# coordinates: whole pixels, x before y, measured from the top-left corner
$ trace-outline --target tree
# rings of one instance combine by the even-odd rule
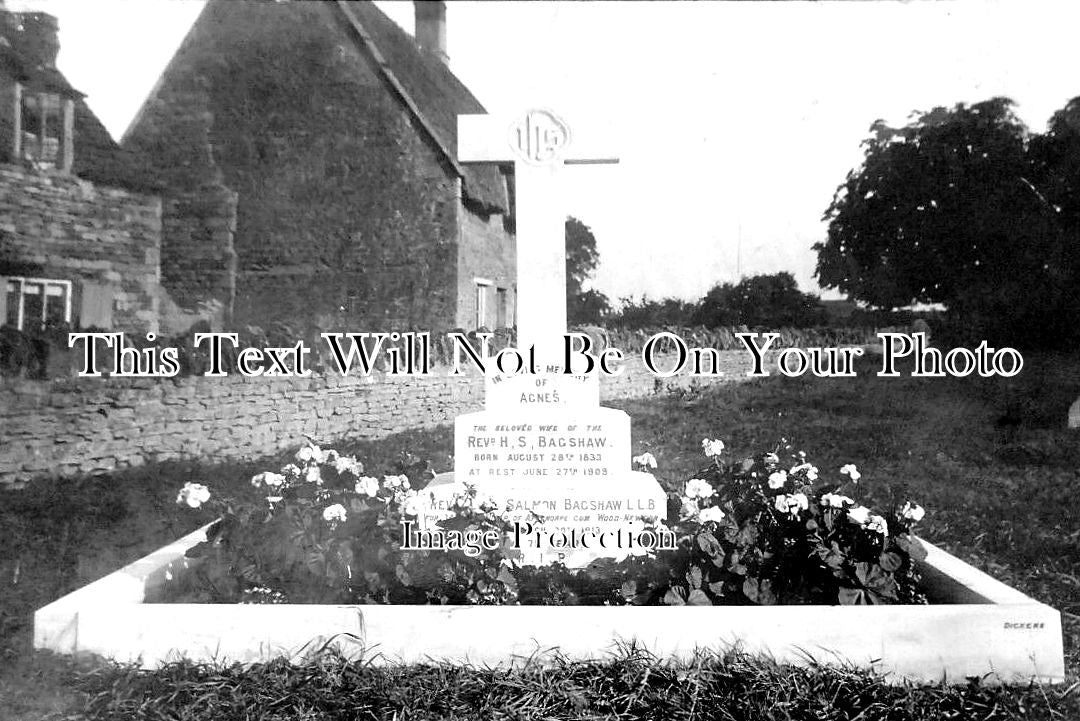
[[[579,220],[571,216],[565,221],[567,298],[568,321],[572,323],[599,323],[610,311],[610,302],[604,294],[595,290],[584,291],[583,285],[592,275],[599,261],[599,254],[596,247],[596,240],[590,228]]]
[[[790,272],[781,272],[770,275],[758,275],[743,279],[737,284],[726,283],[715,286],[706,294],[693,316],[693,324],[711,327],[744,325],[749,326],[774,328],[783,327],[806,327],[820,324],[823,320],[823,312],[816,297],[799,291],[796,280]]]
[[[636,300],[632,297],[624,297],[620,299],[620,309],[609,316],[609,325],[630,329],[653,329],[666,326],[685,326],[690,325],[691,318],[696,309],[695,303],[672,298],[653,300],[644,295]]]
[[[1075,231],[1080,228],[1080,96],[1072,99],[1052,116],[1046,133],[1032,138],[1030,152],[1034,175],[1033,182],[1044,191],[1046,200],[1060,215],[1062,223],[1069,229]]]
[[[813,246],[818,253],[817,276],[823,287],[838,289],[881,309],[920,303],[943,303],[951,316],[975,332],[1002,338],[1027,333],[1049,309],[1060,305],[1061,281],[1071,273],[1063,256],[1060,217],[1033,180],[1040,180],[1028,151],[1029,134],[1007,98],[996,98],[969,106],[963,104],[916,114],[906,127],[895,129],[878,120],[871,128],[861,169],[850,172],[824,215],[829,224],[826,242]]]
[[[593,289],[578,294],[576,298],[568,298],[568,320],[575,324],[599,324],[608,319],[611,313],[611,307],[610,302],[606,295]]]

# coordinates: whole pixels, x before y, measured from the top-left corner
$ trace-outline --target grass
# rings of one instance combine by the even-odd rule
[[[244,483],[254,471],[280,466],[279,458],[252,464],[158,466],[80,482],[39,483],[25,491],[0,493],[0,521],[5,549],[0,566],[0,713],[14,719],[243,718],[724,718],[919,719],[1080,718],[1080,524],[1073,503],[1080,493],[1080,433],[1064,429],[1068,406],[1080,393],[1080,361],[1059,356],[1031,357],[1023,373],[1015,379],[878,379],[868,363],[856,379],[773,379],[617,404],[633,417],[634,453],[650,450],[659,459],[659,480],[671,488],[699,468],[701,437],[721,437],[734,454],[756,451],[786,435],[824,470],[855,461],[863,472],[862,493],[879,505],[910,496],[929,509],[921,534],[990,574],[1063,612],[1068,680],[1063,687],[891,687],[862,672],[827,669],[794,669],[740,656],[702,657],[696,664],[664,665],[632,650],[608,661],[514,671],[418,666],[381,669],[346,665],[329,656],[313,670],[272,663],[247,670],[181,664],[150,674],[109,666],[90,669],[28,650],[31,610],[193,529],[203,519],[179,512],[172,502],[183,481]],[[406,450],[448,469],[452,429],[402,434],[377,443],[336,444],[378,469]]]

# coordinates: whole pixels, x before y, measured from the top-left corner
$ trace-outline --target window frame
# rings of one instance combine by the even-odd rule
[[[488,294],[487,290],[494,285],[493,281],[485,278],[474,277],[473,281],[476,289],[476,311],[474,319],[476,330],[485,327],[484,321],[486,318],[488,306]]]
[[[6,297],[10,291],[6,284],[15,283],[19,286],[17,290],[18,304],[16,323],[16,329],[22,332],[26,331],[25,304],[25,291],[26,285],[36,283],[41,285],[43,290],[42,313],[40,324],[35,330],[40,330],[45,327],[48,305],[46,300],[49,286],[61,286],[63,290],[62,295],[64,299],[64,323],[70,326],[72,321],[73,297],[73,282],[69,280],[23,276],[3,276],[5,283],[4,292]],[[7,324],[6,316],[2,323]]]
[[[14,86],[13,100],[14,128],[12,149],[14,158],[19,162],[37,163],[44,167],[70,173],[73,166],[74,154],[74,100],[57,92],[31,90],[17,81]],[[38,108],[38,132],[34,135],[38,158],[28,155],[29,147],[24,141],[25,126],[24,115],[27,111],[25,100],[29,97],[34,98]],[[55,138],[58,144],[55,160],[46,160],[42,158],[46,138],[51,138],[48,134],[50,112],[55,108],[54,118],[59,127]]]
[[[496,314],[495,321],[496,327],[506,328],[511,325],[508,311],[509,309],[509,292],[507,287],[496,287],[495,300],[496,304],[495,313]]]

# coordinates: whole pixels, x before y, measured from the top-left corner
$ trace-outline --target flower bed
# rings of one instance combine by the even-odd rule
[[[307,443],[280,472],[262,472],[252,479],[253,494],[242,498],[213,496],[204,485],[188,483],[176,500],[192,507],[210,506],[222,519],[188,555],[204,559],[178,601],[226,603],[312,603],[598,605],[725,605],[926,603],[919,585],[918,563],[926,553],[911,531],[924,509],[910,502],[881,515],[849,498],[861,475],[853,464],[842,467],[835,482],[821,480],[818,469],[782,441],[774,450],[726,463],[722,441],[705,439],[701,444],[708,463],[669,500],[670,528],[653,518],[642,518],[636,529],[677,538],[676,549],[655,551],[639,549],[622,560],[598,559],[583,569],[525,566],[513,542],[516,521],[492,498],[479,498],[474,490],[458,497],[438,529],[449,550],[404,550],[403,541],[423,509],[423,494],[413,488],[431,477],[427,466],[410,457],[380,477],[368,476],[360,460]],[[641,467],[656,466],[651,454],[633,459]]]
[[[911,535],[922,510],[908,502],[892,513],[874,514],[843,495],[858,482],[858,470],[847,466],[839,483],[827,484],[799,454],[782,468],[777,450],[731,464],[721,461],[722,443],[705,441],[709,464],[671,500],[678,550],[596,563],[585,569],[517,567],[511,547],[479,552],[401,552],[395,543],[401,520],[416,510],[412,481],[427,470],[413,458],[378,481],[353,460],[308,444],[282,473],[256,475],[249,500],[226,499],[195,483],[184,487],[177,501],[194,507],[215,503],[223,518],[103,579],[40,609],[35,615],[35,646],[63,653],[93,653],[150,667],[174,658],[250,662],[285,656],[295,659],[327,645],[374,662],[442,660],[502,665],[552,649],[571,659],[599,658],[619,643],[636,643],[663,657],[691,658],[697,648],[740,648],[788,662],[841,662],[874,668],[895,679],[964,681],[968,676],[989,676],[989,681],[1061,681],[1064,677],[1060,614]],[[506,532],[506,521],[490,502],[471,494],[463,497],[444,527]],[[239,603],[177,603],[178,598]]]

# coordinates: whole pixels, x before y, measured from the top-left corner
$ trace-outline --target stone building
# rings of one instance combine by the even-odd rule
[[[209,0],[125,135],[122,146],[140,156],[163,189],[162,281],[173,300],[188,311],[217,302],[232,326],[284,324],[298,330],[318,326],[358,330],[502,327],[513,325],[515,264],[511,172],[508,168],[463,166],[456,159],[456,116],[485,110],[446,65],[445,5],[441,2],[416,3],[417,40],[407,34],[369,2],[261,2],[250,0]]]
[[[83,97],[54,66],[59,47],[57,19],[45,13],[7,11],[0,2],[0,326],[30,332],[69,326],[156,332],[159,312],[160,203],[151,178],[143,173],[132,155],[117,145],[86,104]]]

